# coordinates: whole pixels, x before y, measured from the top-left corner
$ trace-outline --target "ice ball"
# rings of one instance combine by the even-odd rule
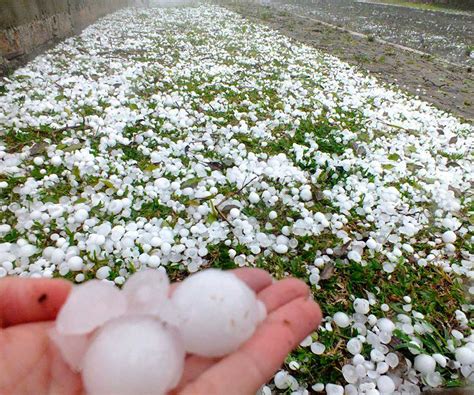
[[[127,300],[127,311],[131,313],[158,314],[159,316],[160,311],[166,304],[170,287],[169,279],[165,271],[157,270],[144,270],[134,274],[128,279],[123,288],[123,292]]]
[[[83,359],[90,341],[90,335],[62,335],[57,332],[56,328],[52,328],[49,334],[50,338],[60,351],[62,357],[72,370],[78,372],[81,370]]]
[[[109,320],[120,316],[124,314],[126,310],[126,300],[124,295],[112,284],[96,280],[91,280],[84,284],[74,287],[71,291],[68,298],[59,313],[56,322],[56,328],[57,332],[63,335],[77,335],[86,334],[91,332]]]
[[[223,356],[237,349],[241,344],[252,336],[258,324],[266,315],[261,303],[259,303],[254,292],[242,281],[232,273],[209,269],[189,277],[181,283],[172,295],[172,301],[177,309],[180,321],[179,327],[184,339],[186,351],[202,356],[213,357]]]
[[[172,327],[164,324],[156,318],[149,316],[130,315],[110,321],[102,327],[88,349],[84,358],[82,377],[87,393],[91,395],[111,394],[118,395],[124,395],[165,394],[177,385],[183,372],[185,353],[182,341],[177,331]]]

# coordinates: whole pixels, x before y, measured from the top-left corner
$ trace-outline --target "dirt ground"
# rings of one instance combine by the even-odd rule
[[[237,2],[230,0],[221,0],[219,3],[249,19],[260,22],[292,38],[333,55],[374,75],[381,81],[388,84],[395,84],[401,87],[410,94],[415,95],[443,110],[470,121],[474,121],[474,72],[472,66],[468,65],[458,66],[441,61],[433,57],[402,50],[391,45],[378,42],[370,37],[359,37],[343,31],[322,24],[312,19],[311,15],[301,16],[288,9],[283,10],[273,5],[261,5],[257,2],[250,0],[242,0]]]

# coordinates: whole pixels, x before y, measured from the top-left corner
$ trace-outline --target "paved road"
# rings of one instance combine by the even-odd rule
[[[453,62],[469,65],[474,65],[474,13],[467,14],[457,14],[442,12],[437,12],[350,0],[271,0],[274,6],[308,16],[352,30],[370,35],[426,52]]]

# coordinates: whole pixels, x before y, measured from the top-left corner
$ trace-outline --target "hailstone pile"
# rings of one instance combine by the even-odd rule
[[[264,304],[256,298],[256,293],[232,273],[209,269],[188,277],[171,293],[169,280],[165,270],[143,270],[132,275],[120,290],[108,281],[93,280],[74,287],[57,317],[56,325],[51,334],[51,338],[72,370],[81,373],[87,394],[144,394],[149,393],[164,394],[178,385],[183,372],[186,353],[209,357],[222,357],[234,351],[253,334],[257,326],[267,316]]]

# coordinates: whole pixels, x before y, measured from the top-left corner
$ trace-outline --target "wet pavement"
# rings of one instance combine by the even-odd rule
[[[271,0],[272,5],[278,8],[316,19],[398,44],[422,51],[452,62],[468,65],[474,65],[474,12],[453,13],[449,12],[423,10],[405,7],[350,0]]]

